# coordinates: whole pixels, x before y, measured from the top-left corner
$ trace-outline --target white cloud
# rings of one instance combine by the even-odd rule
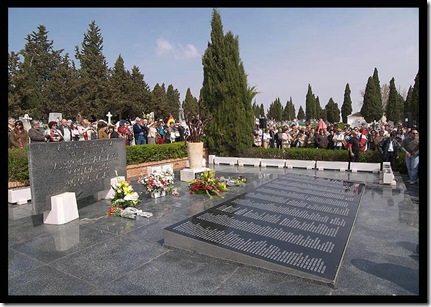
[[[191,44],[184,46],[180,44],[174,45],[165,39],[159,38],[157,40],[156,55],[159,57],[168,56],[172,56],[176,59],[189,59],[199,57],[200,55],[195,46]]]

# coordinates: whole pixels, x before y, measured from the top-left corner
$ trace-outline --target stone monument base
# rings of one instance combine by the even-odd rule
[[[204,171],[208,171],[211,169],[207,168],[201,168],[197,169],[184,169],[180,171],[180,180],[183,181],[190,181],[200,177],[203,173]]]
[[[43,219],[45,224],[52,224],[59,225],[67,223],[78,218],[79,218],[78,209],[75,194],[74,192],[66,192],[51,197],[51,210],[43,213]]]

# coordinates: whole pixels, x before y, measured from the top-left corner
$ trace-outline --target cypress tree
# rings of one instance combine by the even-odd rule
[[[260,110],[258,118],[259,117],[264,117],[265,115],[265,111],[263,103],[260,105]]]
[[[381,103],[378,102],[376,98],[376,84],[372,76],[370,76],[367,83],[365,91],[364,96],[363,104],[360,111],[361,114],[368,123],[373,122],[374,120],[378,121],[382,118],[383,114],[383,109]]]
[[[197,114],[198,110],[198,103],[197,98],[194,97],[191,92],[190,88],[188,88],[186,92],[185,98],[183,102],[182,107],[184,111],[184,114],[186,114],[190,112],[194,114]]]
[[[18,90],[19,86],[19,73],[18,69],[19,65],[19,57],[17,53],[13,52],[8,53],[8,115],[16,118],[22,113],[21,106],[21,97]]]
[[[108,67],[105,57],[102,52],[103,50],[103,39],[100,29],[93,20],[89,25],[89,28],[84,35],[83,43],[82,41],[80,50],[78,46],[75,47],[75,58],[80,61],[79,78],[79,94],[77,104],[81,107],[80,112],[83,117],[88,117],[93,116],[97,118],[105,118],[105,106],[108,105],[110,99],[110,95],[108,83]]]
[[[247,147],[251,147],[253,143],[252,133],[255,121],[252,109],[252,103],[247,82],[247,77],[239,53],[239,40],[230,31],[224,36],[220,13],[214,8],[211,23],[211,41],[209,42],[202,59],[203,67],[203,85],[201,91],[201,98],[207,105],[207,111],[213,118],[206,127],[204,142],[210,153],[229,156],[236,155],[237,152]]]
[[[392,121],[396,124],[399,121],[401,114],[399,106],[399,99],[395,84],[395,80],[393,77],[390,81],[388,99],[386,113],[386,117],[388,121]]]
[[[114,114],[118,115],[119,119],[131,118],[134,119],[137,115],[141,115],[138,109],[133,108],[131,95],[133,86],[132,81],[130,76],[127,72],[124,66],[124,62],[123,58],[119,55],[114,65],[111,76],[109,80],[110,89],[111,93],[111,97],[110,101],[107,105],[103,107],[103,112],[105,115],[108,111]]]
[[[331,123],[334,123],[339,122],[340,118],[339,112],[340,114],[340,112],[338,108],[338,104],[335,103],[331,97],[325,107],[327,117],[326,120]]]
[[[155,118],[160,118],[165,120],[165,123],[169,115],[166,111],[167,107],[167,100],[165,87],[164,83],[160,86],[158,82],[154,87],[152,92],[154,101],[154,108]]]
[[[306,108],[305,112],[306,120],[309,121],[312,119],[316,119],[316,100],[312,91],[311,85],[309,83],[308,86],[308,90],[306,96],[306,103],[305,108]]]
[[[279,98],[277,98],[270,104],[268,112],[268,118],[272,119],[276,121],[281,121],[283,118],[283,108]]]
[[[304,120],[306,118],[305,113],[301,105],[298,111],[297,118],[299,120]]]
[[[382,110],[384,110],[383,108],[382,95],[381,90],[380,83],[378,75],[378,71],[377,68],[375,68],[373,74],[373,79],[375,83],[375,102],[376,106],[381,106]]]
[[[172,84],[170,84],[167,89],[166,94],[167,102],[167,106],[166,113],[168,117],[170,113],[173,117],[177,122],[178,120],[180,104],[180,94],[178,90],[174,88]]]
[[[139,116],[144,115],[140,112],[147,114],[154,111],[154,104],[151,91],[148,85],[144,79],[144,76],[135,64],[132,68],[130,75],[131,83],[131,87],[130,98],[134,106],[136,106],[138,111],[137,115]]]
[[[344,98],[343,103],[341,109],[342,122],[345,123],[347,123],[347,116],[351,114],[352,112],[352,103],[350,95],[351,95],[351,91],[350,88],[349,83],[347,83],[345,89],[344,94]]]
[[[413,87],[411,100],[410,103],[410,109],[412,113],[412,118],[413,124],[419,125],[419,77],[419,70],[416,76],[415,81]]]

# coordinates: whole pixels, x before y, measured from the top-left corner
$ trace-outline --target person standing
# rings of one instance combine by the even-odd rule
[[[397,131],[393,131],[390,133],[390,137],[383,139],[379,145],[378,148],[384,162],[390,162],[392,170],[396,172],[396,159],[400,145],[396,139],[397,135]]]
[[[9,117],[8,120],[8,148],[11,148],[12,147],[10,141],[10,135],[11,131],[15,128],[15,119],[11,117]]]
[[[56,121],[52,121],[48,123],[49,131],[49,142],[58,142],[63,140],[63,136],[61,133],[60,129],[57,128],[57,123]]]
[[[344,135],[341,128],[337,128],[337,130],[333,137],[334,147],[335,150],[342,150],[343,146],[343,143]]]
[[[108,134],[107,125],[108,125],[107,122],[103,121],[104,120],[99,120],[97,124],[97,131],[98,139],[108,139],[110,138]]]
[[[29,137],[28,132],[24,129],[22,120],[17,120],[15,123],[14,128],[10,133],[9,137],[11,145],[11,148],[22,148],[26,146],[29,142]]]
[[[68,124],[67,123],[67,119],[63,118],[60,123],[60,127],[58,128],[61,132],[63,136],[63,141],[71,141],[72,139],[72,135],[71,130]]]
[[[135,122],[133,125],[133,132],[135,140],[135,144],[138,145],[146,144],[147,143],[146,140],[147,134],[143,124],[143,120],[141,118],[137,117],[136,116]]]
[[[409,133],[408,137],[403,140],[401,144],[400,150],[405,152],[405,161],[408,173],[409,178],[408,182],[411,184],[416,184],[417,180],[418,171],[419,157],[419,135],[418,131],[414,128],[412,128]]]
[[[349,162],[359,162],[359,157],[360,147],[358,137],[358,132],[357,134],[356,130],[351,130],[350,136],[347,147],[349,156]]]
[[[40,121],[38,120],[32,120],[31,124],[31,128],[30,128],[28,133],[29,133],[30,142],[32,143],[37,142],[47,142],[47,138],[43,129],[40,129]]]

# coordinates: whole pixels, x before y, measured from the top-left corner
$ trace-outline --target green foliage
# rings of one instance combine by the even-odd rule
[[[341,112],[342,122],[345,123],[347,123],[347,116],[351,114],[352,112],[352,103],[350,95],[351,95],[351,92],[349,84],[347,83],[345,88],[343,104],[342,103]]]
[[[18,148],[8,149],[8,181],[16,181],[28,184],[29,182],[28,160],[27,153],[27,147],[22,148]]]
[[[277,98],[270,104],[269,109],[267,115],[268,118],[273,119],[276,121],[280,121],[284,118],[282,118],[283,112],[283,108],[279,98]]]
[[[183,107],[184,114],[190,113],[197,114],[198,110],[198,102],[197,98],[193,97],[193,96],[189,87],[186,92],[185,98],[182,104],[182,109]]]
[[[368,123],[375,121],[373,120],[379,121],[383,115],[383,108],[381,104],[377,98],[377,91],[375,82],[373,78],[369,77],[366,87],[364,95],[364,99],[363,104],[360,111],[361,114]]]
[[[333,101],[332,96],[325,107],[327,118],[326,120],[331,123],[339,122],[340,120],[340,111],[338,107],[338,104]]]
[[[312,91],[311,86],[312,85],[308,84],[308,90],[306,96],[306,104],[305,117],[307,121],[312,120],[310,119],[315,119],[319,116],[316,112],[316,99]]]
[[[386,107],[386,117],[388,121],[393,121],[395,125],[401,118],[401,111],[400,106],[401,108],[400,102],[399,95],[396,89],[395,83],[395,79],[393,77],[390,82],[389,93],[388,101]]]
[[[305,115],[305,113],[302,107],[301,105],[298,111],[297,118],[298,120],[302,120],[306,118]]]
[[[415,78],[415,82],[413,87],[412,94],[410,102],[410,110],[412,114],[412,119],[413,123],[419,126],[419,78],[419,70]]]
[[[230,32],[224,35],[220,16],[218,11],[214,8],[211,23],[211,40],[202,58],[203,70],[203,85],[201,91],[201,97],[207,104],[206,115],[210,114],[213,118],[206,127],[204,142],[210,153],[218,155],[234,155],[240,149],[252,146],[253,140],[252,132],[254,125],[255,119],[252,108],[252,98],[253,87],[249,87],[247,83],[247,77],[239,53],[239,44],[238,37],[236,37]]]
[[[176,143],[162,144],[150,144],[130,146],[126,146],[126,164],[131,165],[143,163],[148,162],[159,161],[169,159],[174,159],[187,157],[187,150],[184,142],[174,142]]]

